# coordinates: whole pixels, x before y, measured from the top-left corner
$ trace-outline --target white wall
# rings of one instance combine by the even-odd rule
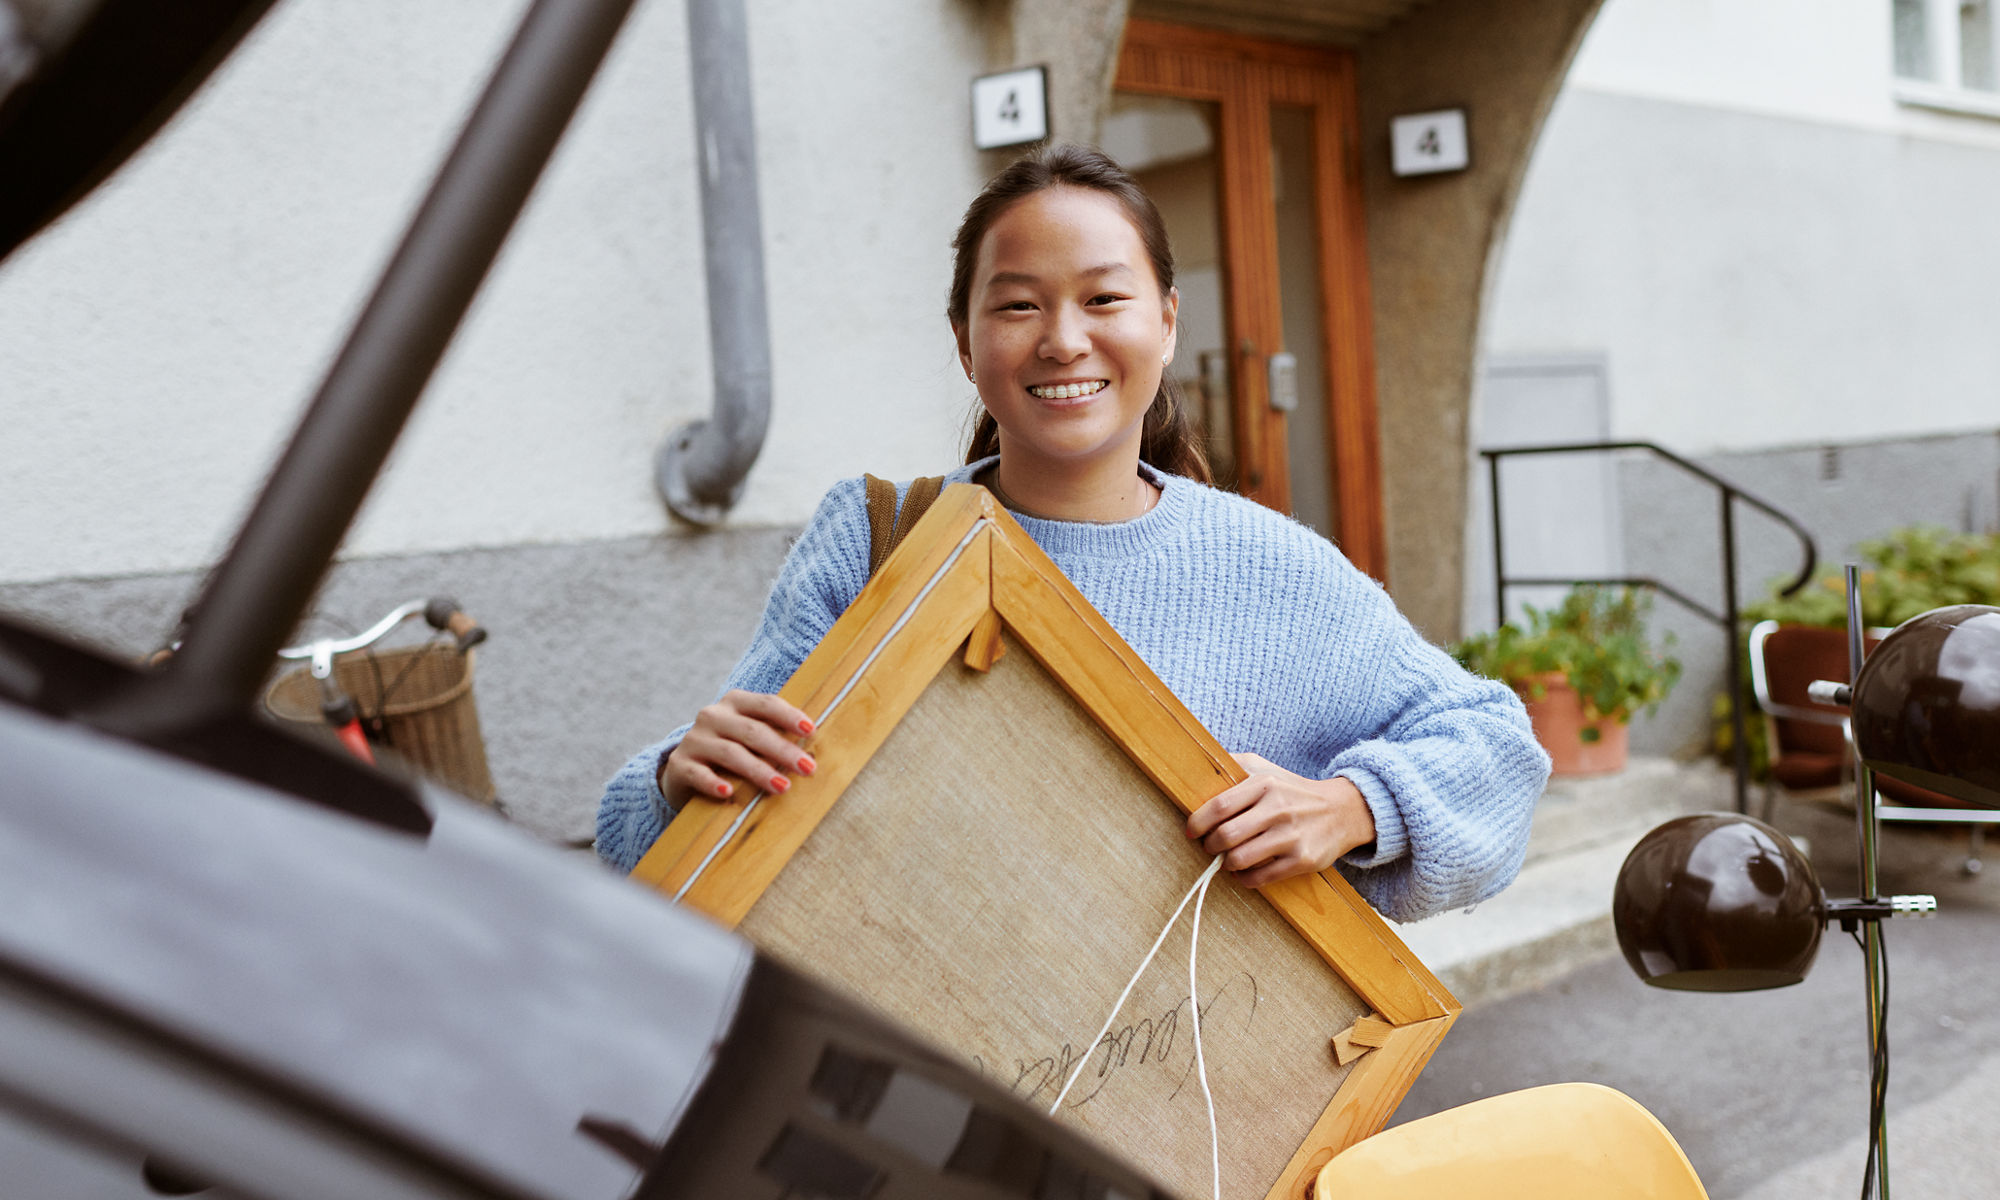
[[[112,182],[0,268],[0,582],[121,574],[198,567],[216,556],[315,384],[525,5],[465,0],[285,0],[183,113]],[[652,491],[651,455],[667,429],[708,412],[710,392],[683,8],[675,0],[641,0],[348,543],[354,555],[604,538],[674,529]],[[965,84],[984,66],[973,4],[909,0],[750,0],[775,378],[774,426],[735,522],[797,523],[831,480],[863,470],[907,475],[939,469],[951,456],[969,398],[942,317],[951,228],[981,174],[969,144]]]
[[[1565,83],[1571,89],[1640,97],[2000,147],[2000,121],[1966,119],[1897,103],[1893,86],[1890,0],[1607,0],[1587,35]]]
[[[1651,439],[1690,453],[1971,431],[2000,423],[2000,121],[1899,109],[1892,100],[1888,4],[1858,0],[1608,0],[1541,137],[1490,290],[1481,342],[1488,355],[1602,354],[1608,359],[1613,436]]]
[[[1894,111],[1884,87],[1890,64],[1890,29],[1887,0],[1607,0],[1586,38],[1566,82],[1570,87],[1803,118],[1877,124]]]

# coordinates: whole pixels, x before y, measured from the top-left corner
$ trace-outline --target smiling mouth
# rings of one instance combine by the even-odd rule
[[[1099,380],[1067,384],[1032,386],[1027,389],[1032,395],[1045,400],[1073,399],[1091,395],[1108,387],[1108,380]]]

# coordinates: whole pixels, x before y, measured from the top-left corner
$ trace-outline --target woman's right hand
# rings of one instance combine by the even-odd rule
[[[699,712],[690,730],[666,759],[660,773],[660,786],[669,806],[678,811],[692,795],[726,800],[739,782],[748,783],[753,790],[777,795],[790,787],[788,773],[811,775],[817,764],[795,743],[797,738],[812,732],[813,724],[804,712],[774,695],[733,690]]]

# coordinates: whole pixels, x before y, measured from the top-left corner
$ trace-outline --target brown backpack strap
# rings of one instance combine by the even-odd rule
[[[873,577],[892,552],[904,539],[940,495],[943,484],[943,476],[921,477],[913,481],[898,513],[895,484],[871,475],[864,475],[867,512],[871,535],[869,578]]]
[[[867,514],[870,530],[870,550],[868,574],[871,579],[893,546],[893,525],[897,504],[894,483],[865,473],[864,480]]]

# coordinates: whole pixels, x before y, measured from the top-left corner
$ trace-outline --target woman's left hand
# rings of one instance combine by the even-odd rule
[[[1374,819],[1359,789],[1344,776],[1316,781],[1293,773],[1255,754],[1233,755],[1251,777],[1212,798],[1191,814],[1186,823],[1186,835],[1199,841],[1206,853],[1223,856],[1223,866],[1244,886],[1253,888],[1298,875],[1327,870],[1344,854],[1375,839]]]

